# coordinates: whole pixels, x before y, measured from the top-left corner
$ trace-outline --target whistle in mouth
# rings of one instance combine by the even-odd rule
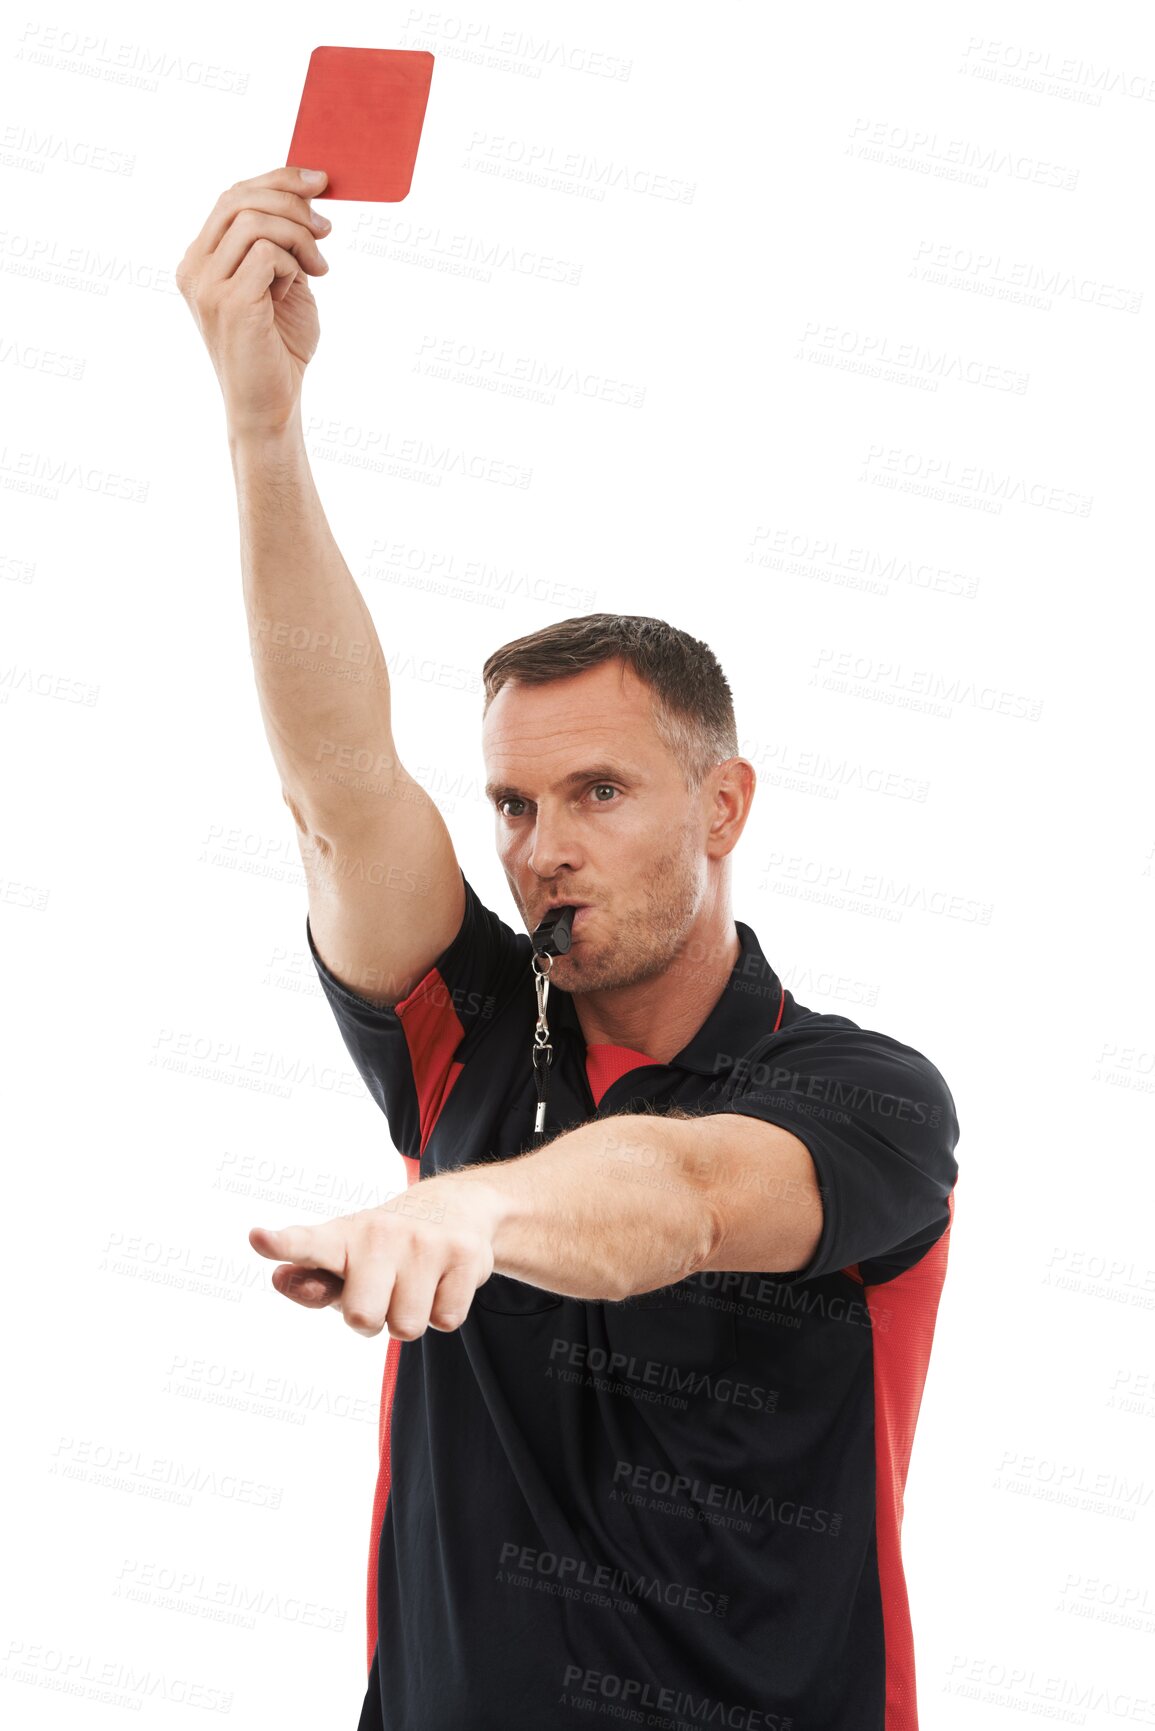
[[[531,939],[534,951],[539,954],[560,955],[567,953],[571,946],[571,935],[572,923],[577,910],[575,906],[567,905],[550,911],[534,931]]]

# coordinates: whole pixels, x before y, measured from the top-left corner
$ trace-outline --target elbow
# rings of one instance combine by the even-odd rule
[[[723,1244],[724,1233],[722,1211],[708,1198],[698,1195],[688,1219],[683,1219],[676,1249],[664,1257],[655,1257],[649,1267],[640,1268],[635,1260],[630,1268],[622,1272],[612,1299],[619,1302],[675,1284],[703,1270],[721,1266],[717,1259]]]

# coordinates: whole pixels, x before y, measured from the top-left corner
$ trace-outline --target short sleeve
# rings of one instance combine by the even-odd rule
[[[375,1005],[338,980],[318,954],[307,915],[305,937],[322,988],[354,1064],[387,1119],[393,1141],[403,1155],[419,1159],[442,1106],[470,1054],[480,1048],[502,1006],[527,976],[532,948],[528,933],[518,934],[481,900],[462,872],[465,895],[464,915],[456,937],[406,997],[389,1007]]]
[[[960,1132],[953,1098],[943,1076],[921,1053],[880,1032],[862,1029],[842,1018],[814,1018],[842,1024],[834,1028],[790,1030],[772,1037],[735,1068],[713,1110],[751,1115],[790,1130],[807,1145],[816,1169],[824,1205],[821,1238],[807,1267],[789,1274],[792,1282],[816,1278],[856,1266],[866,1284],[887,1281],[911,1267],[939,1240],[950,1224],[950,1196],[959,1172],[954,1154]]]

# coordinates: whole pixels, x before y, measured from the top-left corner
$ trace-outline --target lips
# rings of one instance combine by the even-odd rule
[[[575,939],[582,931],[586,923],[587,915],[593,910],[590,904],[574,902],[560,901],[549,904],[542,912],[539,923],[552,919],[560,908],[571,907],[575,910],[570,926],[571,933]]]

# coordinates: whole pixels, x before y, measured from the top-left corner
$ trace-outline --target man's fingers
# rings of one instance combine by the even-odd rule
[[[398,1254],[405,1257],[406,1251],[398,1244],[392,1248],[380,1230],[366,1236],[359,1247],[359,1254],[351,1259],[339,1307],[347,1324],[357,1332],[369,1337],[377,1336],[385,1326],[396,1292]]]
[[[258,1253],[279,1262],[298,1264],[311,1268],[325,1270],[344,1279],[347,1270],[348,1250],[344,1219],[319,1225],[292,1225],[278,1229],[255,1227],[250,1230],[249,1242]]]
[[[281,1265],[272,1272],[271,1281],[275,1289],[283,1295],[308,1308],[324,1308],[338,1303],[345,1284],[341,1278],[325,1270],[304,1268],[293,1265]]]
[[[336,1305],[350,1328],[372,1338],[387,1326],[391,1338],[407,1341],[419,1338],[430,1327],[447,1333],[461,1326],[468,1314],[478,1285],[492,1273],[492,1253],[481,1238],[469,1231],[446,1234],[415,1222],[407,1224],[396,1212],[384,1208],[366,1210],[319,1225],[293,1225],[277,1229],[252,1227],[248,1240],[257,1253],[279,1262],[271,1280],[277,1291],[310,1309]]]
[[[327,181],[315,185],[305,181],[299,169],[281,168],[248,180],[240,181],[222,193],[190,247],[186,256],[195,261],[198,275],[203,274],[208,257],[214,253],[238,212],[247,208],[293,219],[314,233],[321,232],[321,226],[315,220],[319,214],[311,209],[308,199],[324,194]]]
[[[284,189],[294,192],[304,191],[309,197],[323,193],[328,184],[328,176],[317,182],[306,179],[304,170],[298,167],[285,165],[276,167],[261,174],[238,181],[229,191],[247,192],[268,187]]]
[[[308,200],[324,194],[327,180],[318,184],[307,182],[297,168],[282,168],[254,178],[240,181],[223,191],[197,239],[199,245],[203,239],[209,252],[213,250],[238,211],[247,208],[265,210],[272,214],[291,216],[307,225],[314,225],[314,218],[319,214],[311,210]]]
[[[387,1325],[390,1338],[406,1341],[418,1339],[430,1326],[439,1332],[452,1332],[466,1320],[478,1283],[475,1272],[459,1266],[437,1278],[436,1267],[418,1272],[411,1262],[387,1291],[384,1279],[357,1282],[355,1274],[346,1284],[338,1305],[347,1323],[357,1331],[373,1338]]]
[[[429,1325],[440,1282],[459,1273],[459,1257],[447,1270],[448,1247],[440,1238],[424,1239],[419,1231],[410,1234],[398,1233],[385,1225],[379,1212],[358,1254],[351,1258],[340,1306],[347,1324],[366,1336],[378,1335],[387,1324],[391,1338],[407,1341],[419,1338]]]
[[[323,274],[328,268],[313,233],[299,222],[250,209],[240,211],[218,247],[207,261],[204,276],[205,281],[222,282],[233,276],[257,240],[263,239],[296,258],[301,268],[311,274]]]
[[[444,1270],[439,1247],[432,1255],[408,1258],[394,1280],[386,1310],[382,1313],[381,1326],[386,1324],[391,1338],[407,1341],[419,1338],[430,1324],[430,1314]]]
[[[459,1327],[467,1317],[479,1284],[478,1270],[468,1265],[459,1265],[445,1272],[437,1288],[429,1313],[429,1326],[439,1331],[449,1332]]]

